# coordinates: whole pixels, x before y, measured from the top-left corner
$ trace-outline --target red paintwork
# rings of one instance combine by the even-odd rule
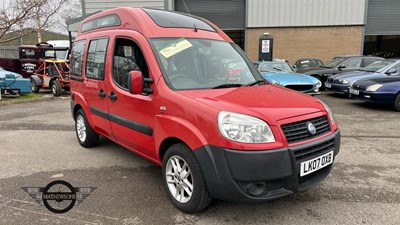
[[[109,37],[104,81],[87,79],[83,76],[83,82],[71,80],[71,90],[73,94],[75,103],[83,108],[94,131],[141,155],[161,166],[161,160],[159,154],[160,146],[164,140],[171,137],[179,139],[193,149],[209,144],[232,149],[245,150],[261,150],[281,148],[288,145],[279,126],[285,123],[294,122],[327,114],[322,104],[315,98],[270,84],[261,86],[204,90],[176,91],[172,90],[167,86],[147,38],[160,37],[191,37],[221,40],[232,42],[230,38],[215,26],[216,32],[212,32],[200,30],[196,32],[191,29],[165,28],[158,27],[145,12],[137,8],[118,8],[93,15],[85,19],[82,23],[109,14],[116,14],[120,16],[123,25],[117,28],[104,28],[78,34],[76,41],[86,39],[84,58],[85,60],[89,40],[98,37]],[[135,95],[122,90],[116,86],[111,77],[113,52],[116,36],[128,37],[136,41],[141,48],[148,64],[150,76],[154,81],[151,86],[155,93],[148,95]],[[276,142],[268,144],[246,144],[230,141],[222,137],[218,128],[217,119],[219,111],[228,111],[248,114],[262,119],[269,124],[274,134]],[[90,106],[109,112],[153,128],[153,135],[149,136],[138,132],[102,118],[91,113],[89,109]],[[115,92],[119,99],[113,103],[107,97],[101,101],[97,93],[102,88],[106,93]],[[336,124],[331,126],[332,132],[314,139],[292,144],[298,145],[314,141],[329,135],[338,129]],[[87,68],[84,60],[82,67]]]

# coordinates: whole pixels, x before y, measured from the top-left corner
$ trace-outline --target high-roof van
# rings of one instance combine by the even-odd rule
[[[71,109],[75,124],[77,139],[84,148],[97,145],[100,134],[162,167],[162,177],[166,192],[173,205],[184,212],[193,213],[205,209],[213,198],[231,201],[246,201],[255,202],[271,200],[310,188],[325,179],[331,170],[340,146],[340,132],[328,106],[316,98],[266,82],[242,50],[222,31],[209,21],[192,15],[146,8],[132,8],[124,7],[110,10],[95,14],[82,21],[79,34],[74,43],[71,62]]]

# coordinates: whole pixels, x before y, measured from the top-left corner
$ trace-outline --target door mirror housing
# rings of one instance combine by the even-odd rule
[[[346,66],[344,65],[340,65],[338,68],[338,70],[341,70],[346,68]]]
[[[133,94],[141,94],[143,91],[144,82],[142,72],[140,71],[130,71],[128,75],[128,88],[130,93]]]
[[[387,69],[386,74],[391,75],[397,73],[397,69],[393,68],[392,68],[388,70]]]

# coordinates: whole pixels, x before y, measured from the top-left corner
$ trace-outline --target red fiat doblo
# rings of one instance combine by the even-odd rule
[[[328,106],[316,98],[267,83],[241,49],[220,29],[208,21],[191,15],[145,8],[118,8],[90,16],[82,22],[79,34],[74,43],[71,65],[71,107],[79,143],[85,147],[96,146],[100,134],[162,167],[162,176],[165,189],[173,205],[184,212],[197,212],[207,207],[213,198],[231,201],[264,201],[274,199],[307,189],[319,183],[327,177],[340,147],[340,132]]]

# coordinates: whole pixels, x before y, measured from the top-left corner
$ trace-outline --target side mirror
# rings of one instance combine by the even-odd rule
[[[338,68],[338,70],[341,70],[346,68],[346,66],[344,65],[340,65]]]
[[[397,73],[397,69],[393,68],[392,68],[388,70],[387,70],[385,74],[391,75]]]
[[[128,88],[130,93],[133,94],[140,94],[143,92],[143,88],[144,84],[142,72],[140,71],[130,71],[128,75]]]

